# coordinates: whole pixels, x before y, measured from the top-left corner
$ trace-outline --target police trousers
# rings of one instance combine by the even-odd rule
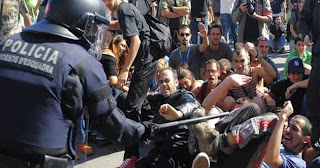
[[[310,74],[309,79],[308,85],[306,93],[306,100],[307,98],[306,105],[307,107],[306,112],[308,119],[311,121],[312,125],[312,131],[311,142],[312,146],[315,150],[320,151],[320,123],[319,102],[320,86],[319,88],[320,82],[320,77],[319,73],[320,69],[320,41],[318,41],[316,46],[313,47],[312,64],[312,70]]]

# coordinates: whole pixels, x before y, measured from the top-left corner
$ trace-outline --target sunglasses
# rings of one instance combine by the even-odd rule
[[[178,34],[182,37],[184,36],[188,37],[190,34],[191,33],[182,33]]]

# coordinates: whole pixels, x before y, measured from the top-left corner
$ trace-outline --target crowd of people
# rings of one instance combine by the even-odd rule
[[[114,139],[126,146],[121,168],[141,168],[164,167],[172,168],[241,167],[307,167],[311,168],[320,166],[320,121],[317,106],[319,94],[319,78],[317,74],[320,49],[320,20],[318,0],[130,0],[94,0],[90,2],[71,0],[0,0],[0,83],[4,84],[1,89],[0,104],[3,108],[3,118],[0,122],[0,134],[4,135],[0,140],[0,166],[44,166],[51,163],[47,156],[69,160],[79,158],[78,151],[88,155],[95,153],[88,143],[88,135],[103,140]],[[149,14],[169,26],[172,39],[171,50],[166,56],[158,60],[152,55],[150,29],[144,17],[145,14]],[[158,124],[219,114],[228,111],[228,116],[190,125],[184,125],[170,129],[156,130]],[[279,74],[277,66],[269,57],[272,52],[275,56],[288,53],[284,66],[283,74]],[[153,147],[145,157],[139,157],[139,142],[147,139],[153,140]],[[84,127],[91,129],[91,135],[85,134]],[[35,96],[35,100],[27,99],[31,94]],[[69,163],[54,162],[60,166]],[[290,50],[285,50],[286,43],[290,46]]]

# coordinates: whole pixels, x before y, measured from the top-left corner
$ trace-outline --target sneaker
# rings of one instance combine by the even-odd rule
[[[131,156],[131,157],[124,160],[123,163],[117,168],[133,168],[134,167],[136,163],[138,158],[136,157],[138,156]]]
[[[77,147],[78,150],[87,155],[91,155],[94,154],[92,147],[88,146],[90,145],[84,144],[78,144]]]
[[[216,154],[219,149],[219,133],[216,129],[212,129],[207,122],[203,122],[192,125],[194,124],[189,125],[189,129],[191,133],[195,136],[198,142],[199,151],[201,152],[205,152],[207,155],[212,156]],[[204,113],[204,109],[202,108],[200,108],[195,111],[193,116],[200,116]]]
[[[279,54],[285,54],[286,52],[284,47],[282,48],[281,48],[279,52],[281,53]]]
[[[205,153],[202,152],[198,154],[193,161],[192,166],[192,168],[210,168],[210,161],[208,155]]]

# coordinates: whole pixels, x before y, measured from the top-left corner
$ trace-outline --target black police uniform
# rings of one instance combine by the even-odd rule
[[[10,159],[4,157],[14,158],[22,162],[22,160],[27,161],[27,164],[38,164],[44,155],[59,157],[69,154],[74,155],[73,146],[71,142],[71,137],[73,125],[81,114],[83,105],[88,105],[88,110],[92,118],[98,121],[98,127],[109,137],[117,140],[125,144],[137,142],[143,135],[146,129],[143,125],[125,118],[121,111],[116,108],[116,104],[114,100],[102,66],[95,58],[88,54],[87,50],[72,40],[57,36],[48,34],[34,33],[32,29],[12,36],[0,43],[0,116],[0,167],[3,162]]]

